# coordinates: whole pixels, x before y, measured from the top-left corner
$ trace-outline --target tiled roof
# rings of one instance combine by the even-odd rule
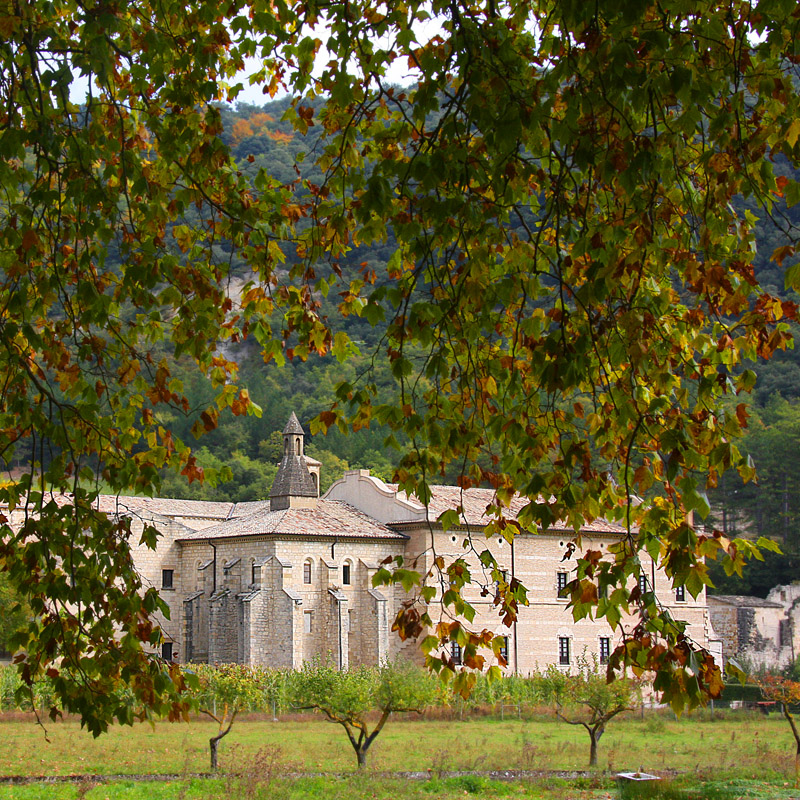
[[[317,488],[313,480],[303,457],[291,454],[286,454],[281,461],[270,492],[270,497],[317,497]]]
[[[166,498],[101,494],[97,498],[95,505],[97,509],[110,515],[119,514],[136,514],[151,513],[173,518],[196,519],[214,521],[225,521],[239,506],[252,505],[252,509],[245,509],[250,514],[256,507],[268,505],[269,501],[247,504],[235,504],[231,502],[223,502]],[[54,501],[61,507],[73,504],[72,494],[50,494],[47,499]],[[19,509],[24,510],[24,503]]]
[[[256,501],[249,501],[236,503],[233,507],[228,517],[229,519],[233,519],[248,516],[262,510],[269,510],[270,504],[270,500],[260,500]]]
[[[428,507],[430,519],[435,522],[446,510],[463,507],[462,524],[483,527],[494,518],[486,514],[487,507],[496,503],[495,490],[488,488],[477,488],[463,489],[457,486],[441,485],[430,485],[431,499]],[[582,530],[586,532],[609,533],[625,533],[625,527],[604,519],[597,519],[584,525]],[[530,501],[526,498],[515,495],[505,513],[506,519],[515,520],[520,512]],[[564,522],[556,522],[550,526],[550,530],[573,530]],[[425,509],[417,498],[410,498],[403,492],[398,492],[399,497],[409,502],[418,504],[421,509]],[[387,484],[391,488],[397,490],[397,485]]]
[[[783,608],[782,604],[780,603],[753,596],[725,595],[715,595],[707,594],[708,601],[716,601],[726,605],[739,607],[762,608]]]
[[[401,541],[406,538],[346,503],[340,501],[320,499],[314,509],[293,508],[276,511],[266,509],[188,534],[179,540],[230,538],[255,535],[277,536],[346,537],[362,539],[381,539]]]
[[[154,498],[130,496],[100,495],[98,499],[98,509],[108,513],[117,513],[145,511],[172,517],[183,517],[213,519],[223,520],[228,518],[235,504],[229,502],[221,502],[197,500],[186,500],[170,498]]]
[[[304,433],[303,429],[294,411],[292,413],[283,431],[283,435],[303,435]]]

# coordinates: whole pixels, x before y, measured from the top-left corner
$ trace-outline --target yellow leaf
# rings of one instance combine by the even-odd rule
[[[786,140],[791,147],[794,147],[800,133],[800,119],[795,118],[789,126],[786,133]]]

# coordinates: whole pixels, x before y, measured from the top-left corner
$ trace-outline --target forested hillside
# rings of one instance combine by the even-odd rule
[[[267,496],[280,456],[280,431],[293,410],[308,430],[309,421],[328,407],[335,395],[335,385],[344,378],[355,381],[368,367],[382,394],[396,391],[388,362],[373,362],[372,355],[384,329],[362,317],[331,313],[352,280],[361,278],[379,287],[388,277],[388,266],[395,248],[390,230],[383,244],[366,248],[350,241],[348,253],[332,266],[329,295],[317,298],[335,333],[344,329],[361,351],[343,365],[333,355],[286,358],[279,352],[266,364],[253,339],[226,352],[240,363],[239,382],[263,411],[261,417],[221,414],[217,426],[196,443],[196,455],[207,480],[189,482],[185,476],[164,472],[161,493],[166,496],[206,499],[253,500]],[[726,472],[719,486],[707,489],[712,508],[708,524],[730,535],[764,535],[778,539],[785,554],[752,564],[744,577],[728,576],[712,563],[710,570],[718,591],[764,594],[776,583],[795,579],[800,570],[800,349],[778,351],[770,361],[751,365],[759,377],[752,398],[737,398],[747,403],[748,431],[741,445],[752,455],[758,472],[758,483],[744,484],[734,472]],[[297,205],[303,204],[314,186],[324,185],[325,177],[315,165],[319,145],[313,125],[303,137],[283,118],[290,101],[279,100],[260,107],[245,104],[221,108],[224,142],[230,146],[242,172],[255,179],[262,168],[277,181],[291,188]],[[333,428],[324,436],[311,436],[308,453],[323,462],[322,490],[347,469],[366,468],[388,481],[393,478],[392,451],[384,445],[389,432],[374,424],[348,436]],[[788,208],[784,198],[777,197],[771,218],[743,203],[741,210],[759,216],[755,278],[774,293],[791,300],[794,293],[784,289],[784,266],[770,259],[785,225],[800,223],[800,205]],[[175,373],[183,380],[192,408],[202,408],[214,392],[193,368],[182,371],[179,363]],[[191,444],[197,416],[190,411],[167,420],[176,436]],[[247,267],[232,254],[232,295],[250,278]],[[777,164],[777,172],[788,174],[788,167]],[[273,326],[282,326],[282,319],[275,317]],[[446,474],[431,479],[442,481],[450,477]],[[292,266],[287,248],[287,270]]]
[[[194,413],[176,414],[168,421],[173,432],[185,442],[195,445],[197,458],[208,480],[188,482],[184,476],[163,472],[162,495],[182,498],[252,500],[267,496],[281,454],[280,433],[291,411],[295,411],[308,433],[310,420],[328,407],[334,398],[336,384],[344,378],[355,382],[369,366],[380,397],[396,390],[388,362],[373,361],[373,353],[385,329],[358,315],[342,316],[335,309],[351,281],[361,279],[378,289],[388,282],[387,266],[396,248],[390,230],[383,245],[364,247],[350,241],[349,250],[331,269],[331,286],[327,296],[319,296],[320,311],[335,332],[345,331],[361,352],[343,365],[332,353],[324,359],[314,354],[305,359],[292,354],[278,354],[266,364],[258,347],[258,333],[241,346],[231,345],[225,354],[236,359],[240,366],[238,382],[263,410],[261,417],[221,414],[216,429],[206,432],[196,444],[191,432],[198,419]],[[318,143],[313,126],[304,137],[296,132],[291,123],[282,119],[290,103],[286,98],[260,107],[244,104],[221,107],[223,127],[221,137],[230,148],[242,172],[254,180],[262,169],[277,181],[292,188],[297,204],[308,201],[309,186],[320,186],[326,179],[314,162]],[[386,481],[393,478],[392,453],[384,444],[389,432],[374,423],[349,436],[333,428],[324,436],[309,436],[308,454],[323,462],[322,481],[323,491],[347,469],[366,468]],[[183,381],[193,408],[203,408],[213,393],[209,382],[199,378],[195,369],[182,370],[179,363],[174,370]],[[232,254],[233,276],[231,291],[234,296],[251,275],[247,266]],[[430,479],[439,482],[456,479],[446,472]],[[292,254],[286,246],[286,268],[290,270]],[[276,330],[284,322],[276,315],[272,323]],[[322,106],[321,101],[313,109],[317,114]]]
[[[741,447],[751,454],[758,472],[758,481],[746,484],[733,472],[725,473],[718,487],[707,488],[712,511],[707,524],[731,535],[763,535],[778,539],[784,552],[782,556],[766,554],[766,561],[752,563],[744,576],[728,576],[712,562],[710,570],[718,592],[766,594],[776,583],[790,581],[800,575],[800,349],[779,350],[771,360],[751,365],[758,377],[753,397],[737,399],[747,402],[748,430]],[[279,431],[293,409],[306,427],[312,418],[326,409],[334,397],[335,384],[343,378],[354,379],[369,363],[386,393],[395,390],[388,364],[371,363],[372,351],[382,335],[382,325],[372,326],[364,317],[329,315],[334,330],[345,330],[359,346],[362,354],[344,367],[333,356],[265,363],[254,346],[242,347],[235,355],[240,364],[240,381],[263,410],[262,418],[221,416],[218,428],[204,435],[196,455],[212,476],[216,470],[223,476],[218,482],[188,483],[182,476],[164,475],[163,494],[180,497],[250,500],[266,496],[280,455]],[[243,172],[255,176],[262,167],[282,183],[292,186],[298,203],[303,203],[308,184],[321,186],[326,178],[314,164],[318,145],[313,126],[301,137],[283,117],[289,103],[283,99],[260,107],[243,104],[222,108],[223,138],[231,148]],[[323,490],[347,468],[366,468],[388,481],[393,477],[392,452],[383,445],[388,432],[374,425],[348,437],[334,428],[325,436],[312,437],[308,452],[323,462]],[[756,240],[755,279],[775,294],[796,301],[794,292],[784,290],[784,265],[770,259],[786,226],[800,223],[800,205],[787,206],[786,199],[778,196],[771,217],[742,201],[741,209],[759,218]],[[320,300],[322,313],[332,309],[349,282],[362,276],[380,286],[395,247],[390,231],[382,246],[360,247],[355,244],[335,266],[342,276]],[[178,435],[191,442],[192,415],[171,422]],[[192,388],[200,407],[203,393],[211,394],[210,388],[199,384]],[[792,177],[786,162],[776,164],[777,174]],[[243,267],[238,275],[244,282],[249,277]]]
[[[345,331],[360,352],[342,363],[331,353],[324,357],[275,352],[266,364],[260,351],[258,331],[242,344],[229,343],[224,354],[239,362],[238,383],[262,409],[261,417],[222,412],[216,426],[196,441],[193,433],[200,411],[215,394],[210,383],[188,364],[173,364],[174,377],[181,380],[190,403],[188,411],[159,412],[175,436],[192,446],[206,479],[202,481],[163,471],[161,496],[201,499],[253,500],[267,497],[281,453],[280,431],[293,410],[308,432],[310,420],[330,406],[341,379],[356,382],[369,368],[370,380],[377,385],[379,398],[397,390],[388,360],[372,360],[385,329],[382,322],[355,315],[343,316],[335,310],[351,282],[360,279],[378,289],[388,282],[395,242],[389,229],[382,244],[364,247],[350,240],[347,252],[334,263],[319,266],[330,273],[329,293],[316,299],[333,332]],[[719,486],[707,488],[712,511],[707,524],[731,535],[764,535],[778,539],[785,554],[751,564],[744,577],[726,575],[712,562],[710,570],[718,592],[766,594],[770,587],[800,575],[800,349],[778,350],[770,361],[751,365],[758,377],[753,396],[735,399],[747,404],[748,430],[741,446],[751,454],[758,472],[758,483],[744,484],[734,471],[726,472]],[[270,187],[289,187],[297,207],[286,204],[282,213],[300,218],[298,209],[327,178],[317,166],[320,144],[313,125],[301,136],[284,116],[290,102],[285,98],[260,107],[244,104],[220,107],[223,129],[220,136],[231,149],[241,171],[258,185],[260,170]],[[323,462],[322,491],[347,469],[366,468],[385,480],[393,480],[393,451],[384,444],[389,432],[373,423],[348,436],[334,427],[325,435],[309,436],[308,454]],[[770,259],[785,226],[800,224],[800,204],[788,207],[785,198],[776,196],[771,218],[743,201],[739,210],[759,217],[756,240],[755,279],[765,287],[788,300],[796,300],[795,292],[784,290],[785,265]],[[232,263],[229,293],[235,298],[252,274],[235,252],[218,254]],[[446,471],[428,478],[435,482],[456,480]],[[297,254],[284,244],[287,271]],[[789,176],[789,167],[777,161],[776,173]],[[17,448],[15,461],[25,461],[25,445]],[[277,314],[271,322],[276,331],[285,324]],[[312,110],[316,116],[323,106],[320,100]]]

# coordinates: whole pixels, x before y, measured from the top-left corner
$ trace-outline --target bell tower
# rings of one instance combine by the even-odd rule
[[[270,494],[270,510],[283,510],[291,508],[315,508],[319,495],[319,477],[320,463],[304,455],[304,432],[295,413],[293,411],[282,433],[283,441],[283,455]]]

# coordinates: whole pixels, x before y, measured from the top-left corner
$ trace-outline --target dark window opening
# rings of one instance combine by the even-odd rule
[[[559,665],[570,665],[570,639],[567,637],[559,637],[558,641],[559,649]]]
[[[791,621],[788,619],[779,620],[779,647],[785,647],[792,644],[792,632]]]
[[[342,580],[344,585],[351,585],[351,564],[344,564],[342,568]]]
[[[563,597],[565,593],[568,580],[568,574],[565,572],[557,572],[557,593],[559,597]]]
[[[310,561],[305,561],[303,569],[303,580],[304,584],[311,584],[312,580],[312,566]]]
[[[170,569],[162,569],[162,588],[169,589],[174,588],[174,570]]]
[[[502,659],[508,663],[509,655],[509,637],[505,636],[507,637],[503,637],[503,643],[499,651],[499,654]]]
[[[170,662],[173,658],[173,642],[163,642],[161,646],[161,657],[165,660]]]
[[[600,637],[599,642],[599,659],[601,664],[607,664],[609,660],[611,652],[611,642],[610,637]]]
[[[461,645],[456,642],[451,642],[451,653],[454,664],[458,665],[462,665],[462,649]]]

